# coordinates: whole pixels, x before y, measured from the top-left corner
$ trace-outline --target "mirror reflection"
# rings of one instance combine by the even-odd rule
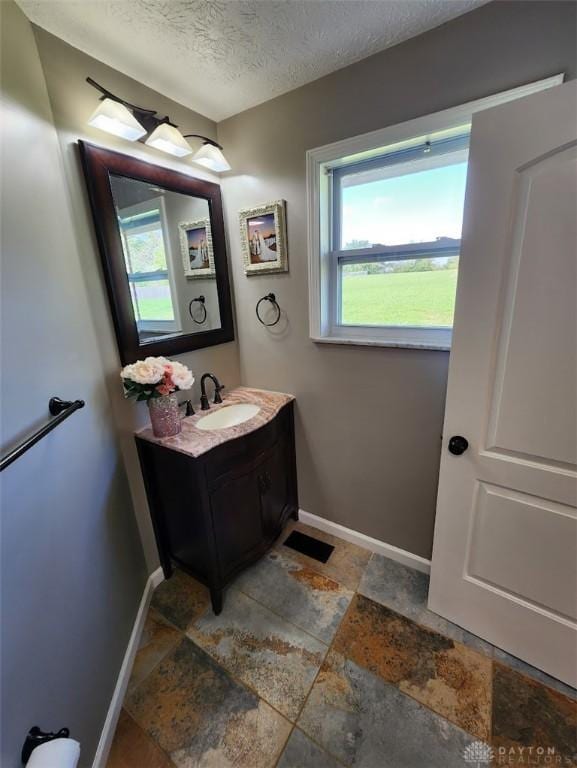
[[[209,206],[206,199],[190,196],[164,189],[147,182],[110,173],[110,182],[123,249],[126,269],[140,344],[182,335],[213,330],[222,328],[216,282]]]

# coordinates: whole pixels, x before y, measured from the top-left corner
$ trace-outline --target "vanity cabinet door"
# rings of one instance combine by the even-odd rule
[[[263,531],[260,510],[260,500],[258,478],[258,471],[253,468],[245,473],[234,475],[212,490],[210,494],[210,504],[220,571],[223,579],[233,574],[252,552],[262,547]]]
[[[279,535],[286,516],[285,511],[289,502],[288,480],[289,476],[288,449],[287,440],[283,437],[273,449],[259,471],[259,490],[261,498],[261,506],[264,536],[267,539],[273,539]]]

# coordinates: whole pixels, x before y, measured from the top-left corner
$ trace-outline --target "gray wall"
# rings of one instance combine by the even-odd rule
[[[174,193],[167,193],[165,197],[166,213],[169,224],[170,251],[173,264],[178,301],[180,312],[181,326],[186,333],[192,333],[221,328],[216,278],[190,278],[185,276],[180,241],[179,223],[195,221],[209,217],[209,211],[207,200],[186,198],[186,196]],[[205,297],[206,320],[202,325],[194,322],[188,310],[190,301],[201,294]],[[195,317],[200,318],[204,315],[201,310],[197,308]]]
[[[85,310],[91,313],[96,325],[102,359],[102,373],[107,385],[114,420],[116,424],[149,571],[158,567],[158,558],[133,438],[133,431],[149,421],[145,403],[136,404],[123,398],[119,375],[120,364],[85,187],[78,156],[76,143],[79,138],[194,176],[219,180],[191,163],[175,159],[139,143],[129,143],[86,125],[98,102],[98,93],[84,82],[87,75],[129,101],[156,109],[163,114],[167,114],[186,132],[200,133],[214,138],[217,129],[213,122],[168,99],[85,54],[45,31],[35,27],[35,35],[45,76],[62,153],[78,243],[78,254],[89,290],[88,301]],[[213,371],[230,388],[240,383],[238,344],[234,342],[183,355],[178,358],[191,367],[197,378],[193,395],[198,401],[200,376],[205,371]]]
[[[563,71],[575,78],[576,52],[576,5],[568,2],[495,2],[404,43],[220,123],[217,132],[234,170],[224,182],[224,198],[233,266],[243,382],[292,392],[297,398],[297,450],[301,507],[308,511],[428,558],[431,550],[448,359],[448,353],[398,349],[350,347],[315,344],[308,339],[307,251],[306,246],[305,151],[310,148],[428,114]],[[290,274],[246,278],[242,271],[237,209],[280,198],[287,199]],[[289,322],[287,331],[277,338],[255,322],[254,305],[259,297],[274,290]]]
[[[116,441],[97,342],[97,330],[87,309],[89,288],[78,253],[59,146],[32,28],[13,2],[2,2],[2,293],[2,452],[47,420],[50,395],[84,399],[85,406],[1,474],[2,523],[1,575],[2,591],[2,737],[0,764],[5,768],[20,766],[20,749],[28,729],[35,724],[47,729],[67,726],[82,743],[81,766],[90,765],[130,635],[147,576],[127,481]]]

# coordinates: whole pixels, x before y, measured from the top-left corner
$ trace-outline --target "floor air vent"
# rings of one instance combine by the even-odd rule
[[[284,542],[284,545],[294,550],[325,564],[334,550],[334,546],[330,545],[315,538],[297,531],[293,531]]]

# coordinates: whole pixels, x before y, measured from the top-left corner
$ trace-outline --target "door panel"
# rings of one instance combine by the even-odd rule
[[[287,439],[283,436],[275,446],[263,466],[261,489],[261,505],[265,537],[272,538],[279,535],[284,511],[289,501],[289,479],[287,470],[288,464]]]
[[[572,82],[478,114],[473,119],[453,341],[450,364],[429,598],[430,609],[567,683],[577,686],[577,523],[576,433],[577,429],[577,224],[577,84]],[[448,453],[447,446],[451,435],[464,435],[470,448],[459,457]]]
[[[218,554],[222,579],[226,578],[250,553],[261,545],[263,539],[257,471],[251,470],[225,481],[210,493],[210,502],[214,528],[218,544]]]
[[[575,508],[557,504],[508,489],[480,483],[475,494],[472,535],[470,539],[466,573],[480,581],[493,585],[510,594],[524,599],[544,609],[572,619],[577,619],[577,561],[574,557],[574,543],[577,537],[577,520]],[[559,583],[567,579],[569,583],[566,591],[558,588]],[[544,552],[556,554],[544,557]],[[529,570],[526,566],[527,562],[532,564]]]
[[[539,159],[518,173],[510,253],[510,267],[505,288],[506,300],[498,352],[487,446],[500,448],[516,454],[534,456],[544,461],[567,463],[574,467],[577,460],[577,366],[575,358],[577,343],[577,304],[575,300],[575,286],[577,282],[577,262],[574,249],[555,247],[558,242],[577,242],[577,217],[568,215],[568,202],[576,200],[577,166],[577,147],[571,146]]]

